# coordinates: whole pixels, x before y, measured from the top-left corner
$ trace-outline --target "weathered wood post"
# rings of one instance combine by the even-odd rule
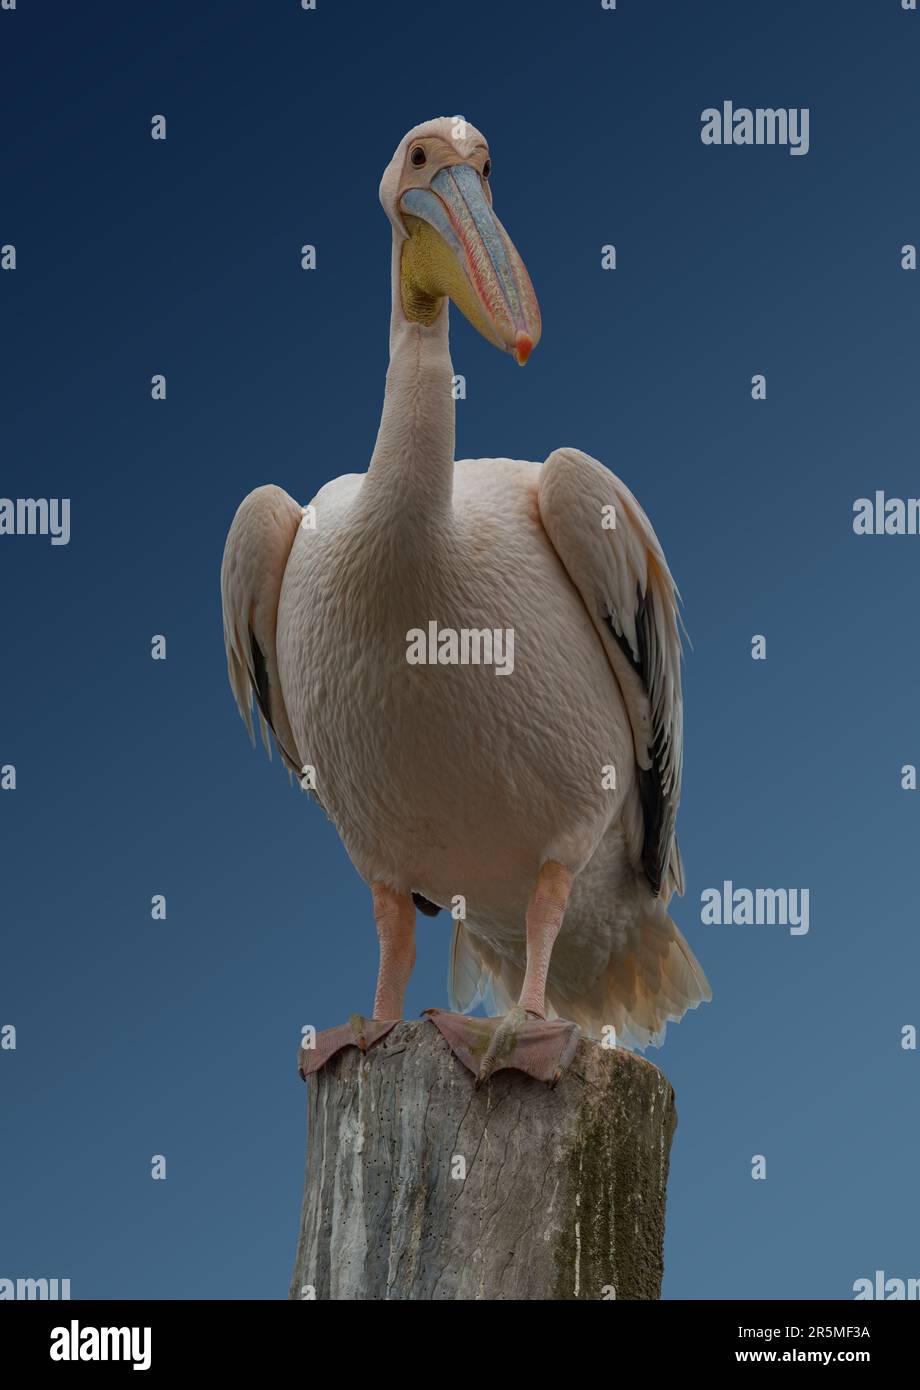
[[[345,1300],[450,1300],[657,1299],[660,1295],[666,1190],[670,1144],[676,1122],[673,1089],[655,1065],[631,1053],[582,1040],[568,1071],[554,1090],[517,1071],[501,1070],[477,1093],[470,1075],[430,1021],[403,1022],[365,1055],[349,1047],[308,1078],[308,1153],[300,1236],[290,1297]]]

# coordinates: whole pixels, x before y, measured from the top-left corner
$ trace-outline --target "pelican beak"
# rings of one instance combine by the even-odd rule
[[[458,164],[441,169],[427,189],[411,188],[403,194],[400,204],[408,234],[402,253],[401,272],[403,308],[410,321],[433,323],[445,294],[488,341],[513,354],[520,365],[525,363],[541,335],[540,312],[531,282],[520,256],[491,207],[480,174],[472,165]]]

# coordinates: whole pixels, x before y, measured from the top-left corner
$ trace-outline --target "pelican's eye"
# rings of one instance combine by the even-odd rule
[[[484,178],[488,178],[491,172],[491,161],[488,157],[484,162],[482,173]]]
[[[410,161],[413,166],[418,168],[424,165],[427,159],[426,153],[422,147],[417,146],[412,149],[410,156]]]

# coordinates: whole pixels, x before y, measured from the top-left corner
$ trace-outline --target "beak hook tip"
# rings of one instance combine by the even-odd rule
[[[533,342],[529,335],[523,331],[518,331],[515,337],[514,352],[517,361],[520,366],[525,365],[533,349]]]

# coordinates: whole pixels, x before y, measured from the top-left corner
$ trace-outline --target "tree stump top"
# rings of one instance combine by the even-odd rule
[[[582,1039],[572,1064],[554,1090],[517,1071],[499,1071],[480,1091],[429,1020],[403,1022],[364,1056],[352,1047],[340,1053],[308,1081],[309,1146],[300,1240],[291,1292],[292,1298],[377,1299],[654,1299],[660,1297],[665,1200],[670,1144],[676,1122],[673,1089],[656,1066],[635,1054]]]

